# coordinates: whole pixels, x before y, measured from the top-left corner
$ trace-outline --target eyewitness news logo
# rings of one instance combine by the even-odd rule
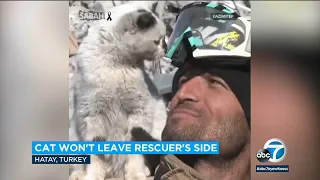
[[[256,168],[256,172],[289,172],[289,168],[288,165],[257,165]]]
[[[285,158],[286,154],[286,147],[284,143],[281,139],[275,138],[269,140],[265,143],[264,148],[259,150],[256,157],[261,162],[269,162],[276,163],[280,162]]]
[[[277,138],[273,138],[273,139],[268,140],[265,144],[263,149],[261,149],[257,152],[256,157],[260,162],[264,163],[269,162],[274,163],[278,163],[282,161],[285,158],[286,154],[286,148],[285,144],[282,140]],[[256,168],[256,172],[289,172],[289,166],[287,165],[257,165]]]
[[[90,154],[219,154],[219,142],[151,142],[122,142],[124,141],[118,142],[114,141],[106,142],[93,142],[63,141],[59,142],[55,141],[33,141],[32,144],[32,162],[35,164],[86,164],[90,163]],[[80,154],[87,154],[85,155],[78,155]],[[76,155],[78,156],[71,156]]]

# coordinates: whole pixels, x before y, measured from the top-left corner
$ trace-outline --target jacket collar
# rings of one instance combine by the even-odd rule
[[[189,166],[173,155],[166,155],[161,158],[161,159],[160,163],[156,170],[154,180],[203,180],[199,172]]]

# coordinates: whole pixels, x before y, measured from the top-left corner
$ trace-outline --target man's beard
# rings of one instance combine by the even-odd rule
[[[169,123],[167,123],[162,133],[162,140],[165,141],[202,141],[202,137],[203,129],[202,130],[200,129],[204,126],[201,124],[194,124],[186,126],[185,126],[182,128],[177,127],[178,124],[174,123],[175,124]],[[198,122],[201,123],[203,122]]]
[[[250,134],[246,119],[243,114],[234,119],[222,119],[218,121],[209,120],[203,116],[197,122],[197,124],[190,124],[186,126],[181,126],[177,123],[170,123],[172,122],[176,122],[171,119],[171,121],[168,121],[162,133],[162,140],[165,141],[218,141],[220,144],[220,154],[215,156],[215,158],[222,159],[232,159],[239,155],[250,138]]]
[[[203,124],[204,122],[207,118],[205,117],[206,113],[202,108],[199,108],[194,105],[190,102],[180,102],[176,107],[169,112],[168,116],[168,120],[165,127],[162,133],[162,140],[167,141],[196,141],[200,140],[201,142],[201,132],[202,132],[199,128],[203,128],[205,124]],[[198,118],[197,124],[194,124],[186,126],[179,128],[178,125],[180,120],[181,122],[180,118],[176,120],[176,119],[172,118],[174,111],[179,108],[188,109],[186,110],[192,111],[199,115],[197,118]]]

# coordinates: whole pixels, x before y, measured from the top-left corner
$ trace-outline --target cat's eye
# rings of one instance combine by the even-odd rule
[[[156,41],[152,41],[157,45],[161,44],[160,43],[160,39]]]

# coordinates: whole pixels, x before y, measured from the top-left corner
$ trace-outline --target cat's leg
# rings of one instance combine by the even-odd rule
[[[101,157],[102,155],[91,155],[90,157],[91,159],[89,160],[91,160],[90,164],[88,164],[86,171],[86,176],[85,174],[84,180],[104,180],[106,176],[105,163]]]
[[[161,139],[162,132],[166,124],[167,118],[166,104],[165,103],[163,100],[158,100],[154,103],[153,120],[153,125],[152,130],[150,135],[154,138],[158,140],[162,140]]]
[[[82,164],[71,164],[69,167],[69,180],[83,180],[85,175],[84,165]]]
[[[74,170],[74,172],[73,170],[69,176],[69,180],[84,180],[85,175],[85,171],[81,170]]]
[[[70,165],[69,166],[69,180],[83,180],[85,175],[85,165],[83,164],[72,164]],[[75,121],[72,119],[71,119],[69,131],[69,141],[79,141],[79,138],[76,132],[76,128]]]
[[[149,170],[149,167],[146,165],[144,156],[140,154],[134,154],[132,155],[128,155],[127,160],[125,167],[125,180],[145,180],[151,174]],[[140,109],[136,110],[138,111],[134,111],[134,114],[131,114],[128,119],[130,131],[127,133],[130,133],[132,128],[136,127],[140,127],[149,132],[152,130],[152,119],[150,116],[151,114],[144,110]],[[131,137],[131,134],[130,135],[129,137]]]
[[[87,174],[84,180],[102,180],[106,179],[119,177],[123,177],[124,172],[125,170],[124,169],[125,161],[127,157],[127,155],[109,154],[105,154],[107,155],[100,154],[102,155],[91,155],[91,161],[90,165],[87,166]],[[105,141],[107,140],[102,140]]]
[[[93,116],[85,117],[79,121],[77,121],[77,125],[80,135],[80,136],[83,141],[103,141],[105,140],[105,136],[103,120],[103,116],[95,115],[97,116]],[[106,162],[105,164],[104,160],[105,159],[100,157],[104,155],[91,155],[90,158],[90,164],[87,165],[86,170],[86,174],[84,178],[84,180],[104,180],[107,172]]]
[[[146,180],[149,175],[150,177],[150,172],[148,167],[145,164],[145,160],[143,156],[143,155],[138,154],[134,154],[132,155],[128,155],[127,163],[125,165],[125,180]]]

